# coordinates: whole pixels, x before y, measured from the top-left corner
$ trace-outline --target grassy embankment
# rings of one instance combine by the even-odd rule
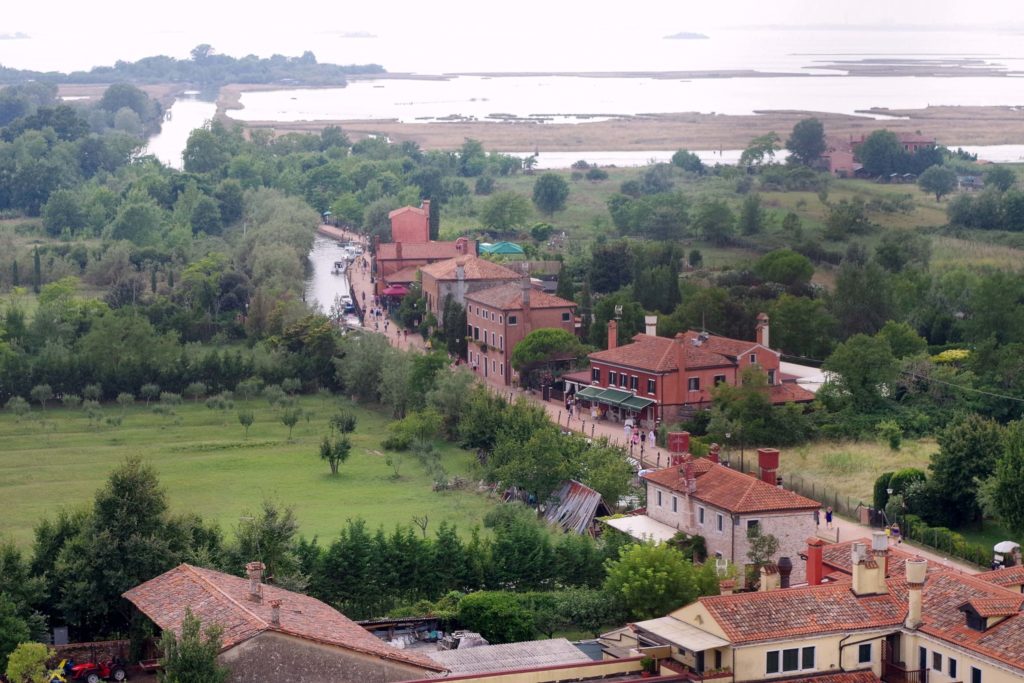
[[[10,535],[21,547],[31,543],[33,526],[60,508],[87,505],[112,469],[129,456],[139,456],[156,467],[174,513],[194,512],[220,524],[228,536],[246,510],[255,511],[265,497],[294,507],[302,535],[331,539],[348,518],[363,517],[371,528],[410,524],[413,515],[430,517],[429,533],[443,520],[455,524],[464,532],[480,521],[493,501],[472,491],[433,492],[431,479],[412,454],[406,454],[397,480],[379,443],[386,435],[387,418],[377,411],[349,406],[345,400],[304,397],[298,404],[311,415],[296,424],[291,441],[277,411],[260,400],[237,403],[235,409],[223,413],[189,401],[173,408],[175,416],[159,416],[141,402],[125,411],[122,426],[91,428],[83,411],[48,406],[44,415],[36,405],[31,415],[18,421],[9,411],[0,411],[0,500],[4,501],[4,512],[0,517],[0,535]],[[335,478],[318,455],[319,440],[328,432],[327,420],[343,404],[359,417],[351,457]],[[438,444],[442,463],[450,476],[468,476],[473,462],[471,454],[447,444]],[[246,439],[236,417],[239,406],[254,410],[255,420]],[[105,416],[122,415],[121,407],[113,404],[103,406]]]

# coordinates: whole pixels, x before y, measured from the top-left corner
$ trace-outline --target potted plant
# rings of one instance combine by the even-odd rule
[[[647,655],[641,661],[642,670],[641,671],[641,676],[645,678],[653,676],[656,670],[657,663],[651,656]]]

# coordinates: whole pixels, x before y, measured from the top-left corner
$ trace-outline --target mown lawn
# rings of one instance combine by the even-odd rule
[[[21,547],[30,544],[34,525],[60,508],[87,505],[112,469],[129,456],[139,456],[156,467],[174,513],[195,512],[219,524],[229,536],[241,515],[256,510],[265,497],[294,507],[303,535],[333,538],[347,518],[363,517],[371,527],[410,524],[413,515],[429,517],[429,532],[446,519],[465,532],[480,521],[493,502],[473,490],[433,493],[431,477],[411,454],[404,454],[398,480],[379,443],[386,435],[387,415],[354,406],[358,421],[351,457],[335,479],[318,456],[318,444],[327,430],[327,419],[345,402],[338,399],[303,398],[299,405],[310,414],[295,426],[292,441],[278,411],[257,400],[239,404],[227,413],[207,409],[202,401],[174,407],[174,416],[158,415],[140,403],[125,412],[121,426],[90,427],[83,411],[51,407],[43,415],[38,407],[20,421],[7,411],[0,411],[0,500],[5,504],[0,519],[0,535],[10,535]],[[440,443],[441,460],[449,475],[468,476],[473,458],[468,452]],[[246,440],[236,417],[239,406],[254,410],[255,421]],[[106,418],[122,414],[120,407],[112,404],[102,407]]]

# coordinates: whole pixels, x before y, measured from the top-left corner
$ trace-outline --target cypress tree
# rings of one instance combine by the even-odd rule
[[[34,293],[39,294],[41,287],[41,260],[38,247],[35,247],[33,254],[33,289]]]
[[[435,198],[431,196],[430,201],[430,207],[428,219],[428,235],[430,240],[437,240],[439,237],[440,211],[439,201]]]
[[[20,285],[20,281],[18,263],[15,257],[12,261],[12,266],[11,270],[12,274],[12,285],[16,287]]]

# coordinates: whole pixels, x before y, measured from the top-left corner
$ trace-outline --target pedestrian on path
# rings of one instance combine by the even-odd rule
[[[816,526],[816,527],[820,527],[820,509],[815,509],[814,512],[814,519]]]
[[[826,521],[826,525],[828,529],[832,529],[833,519],[833,509],[831,506],[827,506],[825,515]]]
[[[893,523],[891,527],[891,536],[895,541],[897,545],[901,544],[902,540],[901,531],[898,523]]]

